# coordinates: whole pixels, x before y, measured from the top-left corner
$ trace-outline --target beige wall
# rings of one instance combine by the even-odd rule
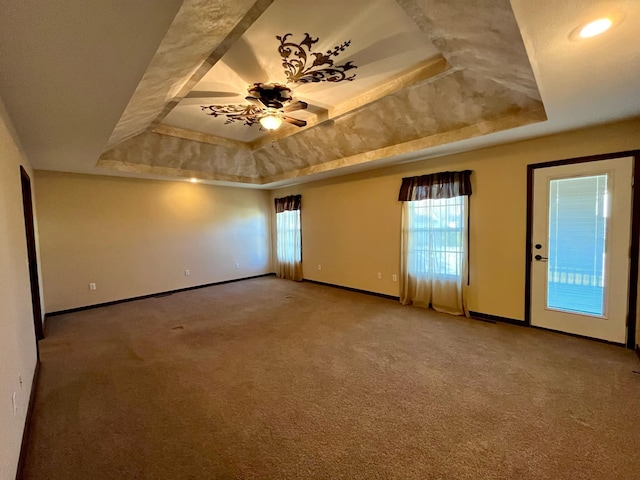
[[[15,478],[30,392],[36,361],[35,338],[32,309],[21,187],[20,166],[24,166],[31,176],[31,171],[28,161],[20,150],[19,143],[3,104],[0,100],[0,480]],[[15,391],[18,408],[14,416],[12,400]],[[22,385],[18,379],[21,375]]]
[[[45,312],[52,312],[187,287],[262,274],[270,272],[269,193],[265,191],[194,184],[36,171],[35,181],[41,243]],[[97,290],[90,291],[88,285],[96,282]],[[190,269],[191,276],[185,276],[184,269]]]
[[[470,217],[470,267],[469,306],[472,311],[520,320],[524,319],[526,200],[526,173],[528,164],[640,148],[640,120],[617,124],[423,161],[274,191],[272,197],[302,193],[303,264],[304,278],[398,296],[398,283],[392,281],[392,274],[399,272],[400,244],[400,207],[397,196],[402,177],[448,170],[473,169]],[[382,280],[377,280],[377,271],[382,273]]]

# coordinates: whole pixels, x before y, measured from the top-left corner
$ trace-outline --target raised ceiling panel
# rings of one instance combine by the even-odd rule
[[[200,178],[264,183],[371,162],[388,156],[411,153],[417,148],[431,147],[546,120],[545,114],[519,31],[508,0],[481,2],[413,0],[367,0],[310,2],[275,0],[198,81],[192,81],[192,90],[176,99],[161,123],[151,130],[164,135],[144,134],[104,154],[99,165],[114,169],[119,162],[132,169],[137,162],[147,171],[171,168],[175,175],[190,176],[199,171]],[[308,122],[304,129],[285,124],[275,132],[263,130],[252,116],[227,117],[228,105],[249,106],[247,87],[257,82],[287,84],[295,99],[309,103],[309,108],[292,112],[290,116]],[[286,68],[298,58],[306,68],[323,68],[322,54],[331,54],[332,66],[356,65],[337,73],[338,82],[298,82],[286,75]]]
[[[272,134],[256,125],[249,127],[240,122],[225,125],[226,116],[213,117],[206,114],[201,107],[209,105],[250,104],[245,99],[248,87],[257,82],[286,84],[292,89],[295,98],[329,111],[359,96],[430,59],[440,56],[440,52],[431,43],[428,37],[406,14],[394,0],[332,0],[320,2],[301,2],[297,0],[279,0],[274,2],[195,86],[192,93],[178,103],[162,122],[166,125],[246,142],[251,142]],[[348,46],[332,58],[336,66],[350,62],[357,67],[348,71],[347,76],[354,76],[352,81],[306,83],[288,82],[280,53],[281,41],[275,37],[290,34],[286,42],[300,44],[308,33],[315,41],[311,52],[326,53],[348,41]],[[299,111],[290,116],[313,122],[315,114],[308,111]],[[309,56],[307,66],[311,66],[316,57]],[[291,58],[295,58],[296,49],[289,46],[292,51]]]

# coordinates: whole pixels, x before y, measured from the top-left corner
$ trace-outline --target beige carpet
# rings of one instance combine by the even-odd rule
[[[30,479],[508,479],[640,479],[640,374],[640,363],[633,352],[617,347],[544,331],[448,316],[375,297],[308,283],[298,283],[266,277],[50,318],[46,338],[41,344],[42,367],[24,477]]]

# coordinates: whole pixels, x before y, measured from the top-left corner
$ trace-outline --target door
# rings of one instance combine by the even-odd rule
[[[22,166],[20,168],[22,188],[23,204],[25,227],[27,244],[28,262],[30,277],[30,282],[34,323],[36,342],[44,337],[41,308],[36,247],[34,222],[32,198],[32,192],[30,178]]]
[[[531,325],[619,343],[625,343],[627,330],[628,291],[631,227],[633,156],[535,169],[533,180],[533,206],[531,276]]]

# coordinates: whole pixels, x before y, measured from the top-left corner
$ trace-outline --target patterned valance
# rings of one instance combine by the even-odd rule
[[[293,195],[285,197],[274,199],[276,213],[281,213],[285,211],[297,210],[301,210],[301,195]]]
[[[450,198],[460,196],[470,196],[472,192],[470,178],[472,171],[466,170],[454,172],[449,171],[426,175],[403,178],[398,199],[400,201],[414,201],[428,199],[437,199]]]

